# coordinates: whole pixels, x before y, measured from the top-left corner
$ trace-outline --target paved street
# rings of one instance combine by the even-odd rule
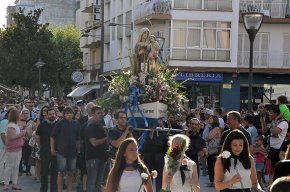
[[[24,176],[19,176],[19,185],[22,189],[22,192],[38,192],[40,187],[40,183],[35,181],[32,177],[22,175]],[[206,183],[208,183],[208,176],[201,176],[200,181],[201,187],[201,191],[204,192],[215,192],[215,189],[212,187],[206,187]],[[75,190],[73,191],[77,191],[75,186]],[[2,189],[1,187],[1,191],[3,191]],[[64,191],[66,191],[65,189]]]

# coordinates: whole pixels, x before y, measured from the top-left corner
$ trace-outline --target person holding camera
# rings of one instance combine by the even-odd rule
[[[120,145],[126,138],[133,137],[132,130],[133,132],[133,126],[131,125],[127,125],[127,116],[126,112],[122,111],[118,111],[115,116],[117,125],[116,124],[115,128],[109,130],[109,137],[111,145],[111,155],[113,160],[115,157],[116,152]]]

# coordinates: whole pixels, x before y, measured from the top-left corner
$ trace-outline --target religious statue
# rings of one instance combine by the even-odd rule
[[[155,70],[156,71],[158,67],[156,63],[158,58],[159,46],[158,41],[157,43],[156,38],[154,35],[150,35],[150,30],[146,27],[141,29],[137,42],[134,48],[134,52],[132,64],[133,63],[132,69],[133,67],[133,72],[136,76],[139,72],[143,71],[150,72],[151,70]]]
[[[150,51],[148,55],[149,63],[149,70],[152,71],[157,72],[158,68],[157,63],[158,58],[158,54],[160,49],[159,43],[156,41],[156,37],[154,35],[150,35],[149,40],[150,43],[148,48]]]

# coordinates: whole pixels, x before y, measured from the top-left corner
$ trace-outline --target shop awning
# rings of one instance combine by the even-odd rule
[[[71,97],[82,97],[90,92],[95,89],[99,89],[100,87],[100,85],[82,85],[76,88],[70,93],[66,96]]]

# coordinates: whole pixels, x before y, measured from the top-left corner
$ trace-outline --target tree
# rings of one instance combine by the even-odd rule
[[[62,90],[65,88],[72,87],[75,83],[71,79],[71,75],[73,72],[82,68],[82,55],[80,49],[80,33],[78,29],[71,25],[67,25],[69,26],[54,28],[49,28],[52,34],[52,40],[54,48],[52,53],[54,57],[54,63],[50,66],[51,74],[53,78],[51,78],[51,83],[56,86],[56,92],[58,96],[62,96]]]
[[[43,25],[38,23],[38,21],[42,11],[42,9],[38,9],[30,12],[26,15],[24,13],[24,9],[19,9],[19,11],[13,15],[15,23],[15,25],[7,28],[1,32],[0,47],[0,55],[1,59],[0,66],[1,66],[0,75],[1,81],[8,85],[16,84],[29,89],[33,89],[37,88],[38,84],[33,82],[37,82],[38,75],[37,74],[37,69],[34,65],[40,56],[44,60],[49,60],[49,56],[51,51],[53,47],[51,40],[52,34],[47,28],[48,24]]]
[[[20,9],[14,16],[15,25],[0,31],[0,81],[8,85],[16,84],[33,91],[38,88],[38,69],[34,66],[40,57],[47,64],[41,69],[42,71],[41,82],[50,86],[56,91],[56,96],[62,96],[62,89],[73,86],[73,82],[70,78],[72,72],[81,68],[82,62],[81,57],[82,57],[79,46],[80,32],[73,26],[67,26],[60,28],[49,28],[49,24],[38,24],[43,9],[32,10],[28,14],[24,14],[24,9]]]

